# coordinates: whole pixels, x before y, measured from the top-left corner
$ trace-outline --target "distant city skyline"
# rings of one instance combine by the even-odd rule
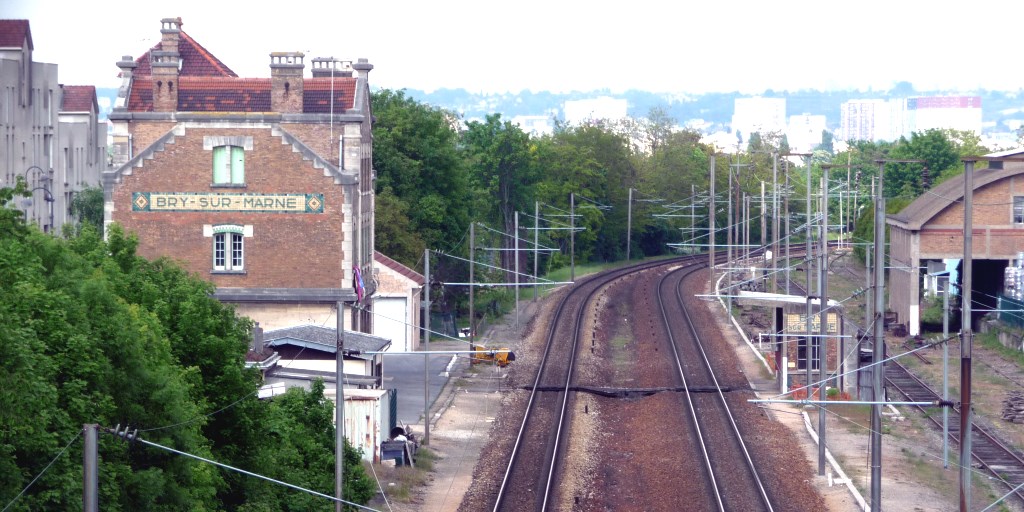
[[[772,3],[744,0],[728,3],[674,4],[642,0],[611,9],[582,3],[529,0],[505,7],[462,0],[429,3],[406,1],[348,3],[292,2],[273,8],[240,7],[233,3],[185,0],[166,6],[119,0],[101,3],[54,0],[9,0],[0,5],[0,18],[29,19],[37,61],[58,64],[61,84],[118,87],[116,62],[123,55],[138,57],[158,41],[161,17],[182,17],[182,29],[242,77],[269,77],[269,53],[301,50],[310,59],[330,56],[345,60],[367,58],[375,67],[369,81],[375,88],[432,90],[447,88],[494,94],[527,90],[559,92],[607,90],[614,93],[632,89],[665,93],[737,92],[754,95],[769,90],[886,90],[900,82],[910,82],[916,89],[965,93],[979,89],[1018,90],[1024,86],[1008,64],[1017,48],[1015,20],[1022,8],[1007,3],[899,2],[868,1],[837,7],[806,0]]]

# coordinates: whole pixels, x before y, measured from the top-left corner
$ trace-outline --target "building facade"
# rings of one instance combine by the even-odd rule
[[[776,132],[781,134],[785,132],[787,124],[786,111],[786,98],[749,97],[747,98],[735,98],[734,103],[734,112],[731,123],[732,133],[741,137],[743,145],[749,142],[751,135],[756,132],[763,134]]]
[[[922,314],[922,286],[927,280],[929,269],[935,277],[946,274],[946,266],[936,262],[962,259],[964,254],[964,215],[965,177],[961,175],[941,183],[896,214],[887,215],[886,222],[890,230],[890,252],[888,294],[888,308],[896,314],[897,322],[906,326],[910,335],[920,335]],[[992,161],[989,168],[975,171],[973,175],[972,246],[973,292],[976,309],[989,309],[1002,287],[1005,269],[1024,249],[1024,163],[1017,161]],[[988,156],[994,158],[1022,158],[1024,151],[1016,150]]]
[[[859,99],[846,101],[840,105],[840,138],[844,141],[875,141],[892,140],[893,132],[891,124],[892,114],[891,105],[889,101],[881,99]]]
[[[305,56],[298,52],[270,52],[270,78],[241,78],[181,29],[180,17],[161,20],[161,41],[136,59],[126,55],[118,64],[123,82],[111,117],[114,167],[103,176],[106,225],[118,224],[139,237],[138,253],[147,258],[168,257],[216,286],[215,297],[236,306],[236,312],[271,327],[303,324],[336,325],[337,302],[368,305],[347,308],[346,327],[369,333],[372,315],[369,297],[373,292],[372,274],[374,209],[369,72],[373,67],[364,58],[354,63],[314,58],[311,78],[305,75]]]
[[[421,337],[421,304],[425,282],[424,276],[379,252],[375,252],[374,279],[377,291],[374,298],[374,311],[376,315],[373,332],[377,336],[392,340],[388,350],[399,352],[411,352],[419,349]]]
[[[105,123],[100,122],[95,86],[61,85],[58,80],[58,65],[33,61],[34,46],[28,20],[0,20],[0,131],[4,135],[0,145],[0,186],[13,187],[19,178],[24,178],[32,194],[31,198],[17,199],[16,207],[25,211],[26,219],[48,232],[58,233],[64,224],[76,222],[71,213],[71,204],[75,194],[88,187],[99,187],[101,174],[108,166]]]

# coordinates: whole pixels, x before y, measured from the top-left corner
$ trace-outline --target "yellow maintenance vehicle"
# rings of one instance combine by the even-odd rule
[[[476,364],[488,362],[495,363],[500,367],[504,367],[515,360],[515,353],[507,348],[490,349],[481,345],[473,344],[472,347],[473,353],[470,357],[471,364]]]

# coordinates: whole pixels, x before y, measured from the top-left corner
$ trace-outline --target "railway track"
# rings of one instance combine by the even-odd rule
[[[717,320],[692,290],[704,290],[706,254],[613,270],[575,284],[554,308],[532,384],[521,388],[529,393],[514,444],[504,450],[509,455],[494,500],[486,502],[494,511],[593,510],[665,510],[718,511],[733,510],[774,511],[778,502],[801,509],[820,509],[820,496],[804,481],[796,481],[775,470],[764,480],[756,468],[795,467],[806,462],[801,451],[781,451],[764,439],[782,440],[784,427],[773,423],[747,401],[754,396],[731,347],[722,339]],[[749,429],[760,442],[748,447],[742,429]],[[714,336],[710,350],[702,333]]]
[[[646,263],[603,273],[576,283],[559,302],[555,310],[536,375],[529,393],[528,403],[492,510],[548,510],[553,500],[554,484],[561,459],[559,452],[564,449],[564,436],[566,427],[571,421],[571,411],[568,406],[573,384],[573,375],[588,304],[608,284],[631,273],[667,265],[678,264],[691,258]],[[530,497],[533,503],[525,503]]]
[[[1017,489],[1013,494],[1020,502],[1024,504],[1024,492],[1017,488],[1024,485],[1024,459],[995,435],[977,424],[972,424],[971,450],[974,465],[983,469],[995,479],[1006,485],[1008,491]],[[886,385],[911,401],[937,401],[941,399],[940,395],[923,381],[911,373],[907,368],[895,361],[888,361],[885,365],[885,377]],[[948,437],[952,445],[958,445],[960,437],[960,407],[950,408]],[[927,410],[922,407],[916,407],[935,427],[941,430],[942,426],[941,415],[935,415],[933,410]]]
[[[724,386],[716,376],[716,370],[710,359],[688,310],[683,295],[684,278],[702,266],[694,265],[672,271],[661,278],[658,284],[658,303],[677,373],[689,411],[689,421],[702,455],[705,481],[709,491],[703,495],[713,502],[705,505],[712,510],[758,510],[771,511],[775,509],[731,409],[726,393],[731,386]]]

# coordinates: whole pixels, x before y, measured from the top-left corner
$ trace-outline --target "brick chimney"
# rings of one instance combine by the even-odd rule
[[[315,78],[328,78],[332,77],[339,78],[352,76],[352,62],[339,60],[329,57],[317,57],[312,60],[312,76]]]
[[[300,52],[275,52],[270,54],[271,60],[271,105],[272,111],[282,113],[301,113],[303,109],[303,103],[304,85],[303,81],[304,61],[304,54]]]
[[[153,93],[153,106],[155,112],[173,112],[177,110],[178,104],[178,82],[180,65],[179,42],[182,22],[180,18],[166,18],[161,20],[161,41],[160,50],[151,52],[152,81]]]

